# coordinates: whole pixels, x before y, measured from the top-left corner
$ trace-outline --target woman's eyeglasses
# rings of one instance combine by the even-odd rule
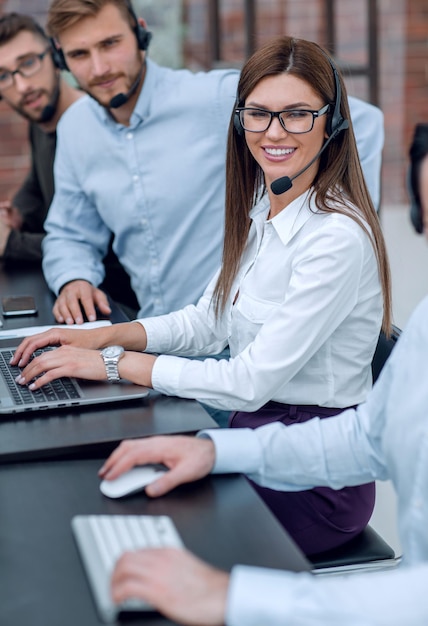
[[[317,111],[316,110],[296,109],[292,109],[275,112],[257,108],[247,107],[242,107],[235,109],[238,115],[242,126],[245,131],[254,132],[265,132],[271,125],[273,118],[278,118],[280,123],[284,130],[290,133],[299,134],[307,133],[311,131],[314,125],[315,118],[322,116],[328,112],[331,105],[327,104]]]

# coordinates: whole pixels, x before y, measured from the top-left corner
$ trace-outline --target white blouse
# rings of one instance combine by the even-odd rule
[[[215,276],[198,303],[168,315],[139,320],[145,327],[148,339],[147,351],[161,354],[155,363],[152,376],[153,387],[164,394],[196,399],[220,409],[255,411],[269,400],[288,403],[342,408],[363,402],[371,386],[371,362],[381,326],[383,304],[378,269],[374,250],[369,237],[355,221],[344,215],[317,212],[314,197],[308,202],[309,192],[305,192],[271,220],[267,220],[269,203],[266,195],[251,211],[252,221],[247,246],[224,313],[217,321],[210,300],[216,280]],[[181,356],[216,355],[228,344],[230,348],[231,360],[193,360]],[[191,280],[191,267],[183,280]]]

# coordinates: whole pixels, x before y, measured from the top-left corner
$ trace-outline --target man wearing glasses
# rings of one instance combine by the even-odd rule
[[[41,243],[44,236],[43,224],[54,193],[53,174],[53,165],[56,143],[56,128],[58,120],[67,108],[83,94],[63,80],[52,59],[50,42],[39,25],[29,16],[12,13],[0,17],[0,97],[19,114],[29,121],[29,136],[31,148],[31,168],[23,184],[11,202],[5,201],[0,202],[0,257],[5,260],[42,261]]]

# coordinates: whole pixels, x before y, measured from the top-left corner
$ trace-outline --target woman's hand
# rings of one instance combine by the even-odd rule
[[[99,471],[99,476],[107,480],[114,479],[135,466],[151,463],[162,463],[170,470],[145,488],[147,495],[154,497],[161,496],[181,484],[191,482],[203,478],[211,472],[215,462],[215,447],[211,439],[180,436],[161,436],[134,440],[123,441],[113,452]]]
[[[11,361],[11,365],[16,365],[20,367],[25,367],[36,350],[48,346],[69,346],[92,349],[98,348],[100,340],[98,333],[98,329],[90,330],[70,330],[62,328],[54,328],[42,333],[25,338],[16,349]]]
[[[28,385],[29,389],[33,391],[54,380],[63,377],[75,377],[90,380],[107,380],[105,365],[99,351],[75,347],[68,345],[63,346],[47,351],[36,357],[22,370],[19,376],[16,380],[20,385]],[[74,330],[70,332],[74,335]]]
[[[33,391],[54,380],[63,377],[74,377],[87,380],[102,381],[107,380],[106,368],[103,360],[100,351],[66,345],[45,352],[31,360],[22,371],[16,380],[20,385],[28,385],[29,389]],[[152,370],[156,357],[151,355],[125,351],[123,357],[119,360],[118,369],[120,377],[139,385],[151,387],[151,378]],[[73,336],[77,331],[70,331]]]
[[[121,345],[128,350],[143,351],[146,346],[146,335],[144,327],[138,322],[115,324],[92,329],[68,329],[60,327],[51,329],[45,332],[30,336],[24,339],[17,348],[11,360],[11,365],[16,365],[24,368],[29,362],[34,352],[38,349],[48,346],[70,346],[95,350],[101,349],[110,345]]]

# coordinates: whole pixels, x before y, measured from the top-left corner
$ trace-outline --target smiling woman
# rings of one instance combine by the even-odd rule
[[[317,155],[327,135],[325,130],[327,113],[330,107],[307,83],[298,77],[288,74],[283,74],[262,79],[246,100],[245,107],[238,107],[240,124],[246,133],[247,147],[263,171],[265,184],[270,187],[273,181],[284,175],[291,176],[303,168]],[[286,198],[291,201],[309,187],[318,169],[319,163],[314,161],[310,167],[303,172]],[[283,198],[272,196],[269,217],[273,217],[285,208]],[[280,111],[274,112],[277,107]]]
[[[103,379],[107,378],[98,349],[113,345],[125,348],[114,365],[119,376],[170,395],[196,399],[217,409],[233,411],[228,425],[233,428],[253,428],[277,420],[288,426],[317,416],[325,419],[364,401],[371,386],[371,362],[383,320],[383,329],[388,333],[390,322],[390,293],[388,264],[379,223],[365,184],[357,152],[343,80],[331,61],[317,44],[282,36],[256,52],[243,67],[228,132],[226,183],[226,222],[222,265],[198,303],[164,316],[149,317],[132,323],[88,331],[56,330],[24,340],[13,359],[24,367],[22,385],[34,380],[34,388],[67,373]],[[366,526],[374,506],[374,484],[335,491],[326,487],[295,493],[279,492],[259,485],[255,487],[302,549],[309,555],[340,545],[356,535]],[[34,349],[52,343],[63,345],[52,355],[27,363]],[[272,182],[286,176],[293,183],[281,193],[272,192]],[[231,358],[198,360],[188,357],[216,355],[229,344]]]

